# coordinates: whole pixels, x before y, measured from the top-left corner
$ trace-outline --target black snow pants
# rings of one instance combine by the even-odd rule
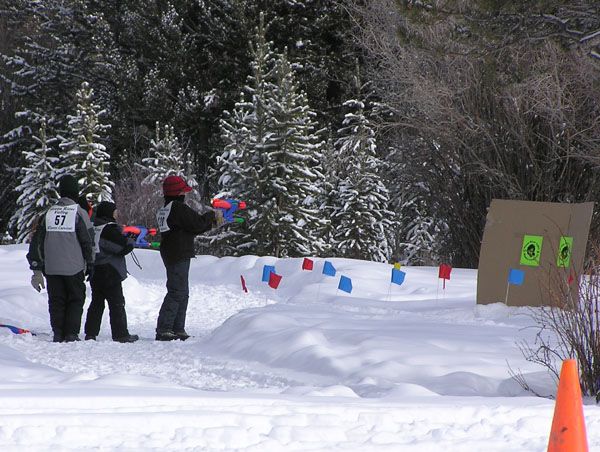
[[[49,306],[50,322],[55,338],[59,339],[68,336],[78,336],[80,329],[84,303],[85,303],[86,289],[84,281],[84,271],[69,276],[57,275],[46,275],[47,287],[49,302]]]
[[[94,273],[91,281],[92,297],[87,313],[85,325],[85,335],[96,337],[99,333],[106,302],[108,304],[112,338],[114,340],[128,336],[127,318],[125,308],[125,301],[122,289],[122,281],[117,271],[109,264],[95,266]]]

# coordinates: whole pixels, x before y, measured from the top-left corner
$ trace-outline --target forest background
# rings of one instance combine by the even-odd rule
[[[247,200],[246,221],[206,238],[198,247],[212,254],[327,255],[425,265],[444,260],[456,266],[476,268],[487,208],[492,198],[558,202],[579,202],[600,200],[600,4],[591,1],[397,0],[342,1],[308,0],[183,0],[161,1],[1,0],[0,11],[0,230],[19,240],[25,240],[37,214],[54,197],[49,187],[60,173],[76,171],[92,200],[114,198],[133,222],[151,222],[153,208],[160,203],[158,179],[171,171],[189,176],[197,185],[200,203],[217,194]],[[596,212],[592,221],[591,242],[598,242],[600,226]]]

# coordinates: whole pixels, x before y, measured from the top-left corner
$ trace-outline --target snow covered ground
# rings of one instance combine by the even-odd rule
[[[124,282],[130,331],[142,337],[136,344],[112,343],[106,312],[99,341],[60,344],[50,343],[46,293],[38,294],[30,286],[24,246],[0,246],[0,322],[31,329],[39,335],[16,335],[0,327],[0,450],[230,450],[255,451],[325,450],[396,451],[545,451],[554,407],[553,400],[528,395],[510,378],[508,365],[524,374],[538,393],[554,395],[556,384],[541,367],[525,362],[516,345],[517,340],[534,338],[526,308],[507,308],[503,305],[475,306],[476,270],[455,269],[445,291],[437,281],[437,268],[409,267],[404,285],[389,287],[391,265],[331,258],[338,272],[335,278],[321,274],[323,260],[316,260],[314,272],[301,270],[301,260],[251,256],[219,259],[208,256],[193,260],[187,330],[193,337],[185,342],[154,342],[155,321],[164,293],[165,272],[157,252],[135,251],[144,269],[140,270],[129,260],[130,278]],[[600,408],[590,400],[585,407],[590,450],[600,450]],[[274,265],[283,278],[277,291],[260,281],[264,264]],[[336,290],[340,273],[353,279],[352,295]],[[241,291],[240,274],[245,277],[250,293]]]

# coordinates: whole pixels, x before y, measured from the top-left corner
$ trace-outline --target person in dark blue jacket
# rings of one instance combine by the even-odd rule
[[[133,239],[125,237],[122,232],[122,227],[116,222],[117,212],[115,203],[103,201],[98,204],[96,208],[94,223],[96,252],[93,276],[91,280],[92,298],[87,314],[85,325],[85,340],[96,340],[99,333],[106,300],[108,304],[112,337],[114,341],[125,343],[135,342],[139,339],[138,335],[130,334],[128,330],[124,296],[122,289],[122,282],[127,276],[127,270],[125,256],[133,250],[134,246]]]

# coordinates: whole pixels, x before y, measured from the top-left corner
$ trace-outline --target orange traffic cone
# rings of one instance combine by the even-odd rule
[[[587,452],[588,448],[583,410],[581,390],[580,386],[576,361],[573,359],[563,360],[558,388],[552,425],[547,452]]]

